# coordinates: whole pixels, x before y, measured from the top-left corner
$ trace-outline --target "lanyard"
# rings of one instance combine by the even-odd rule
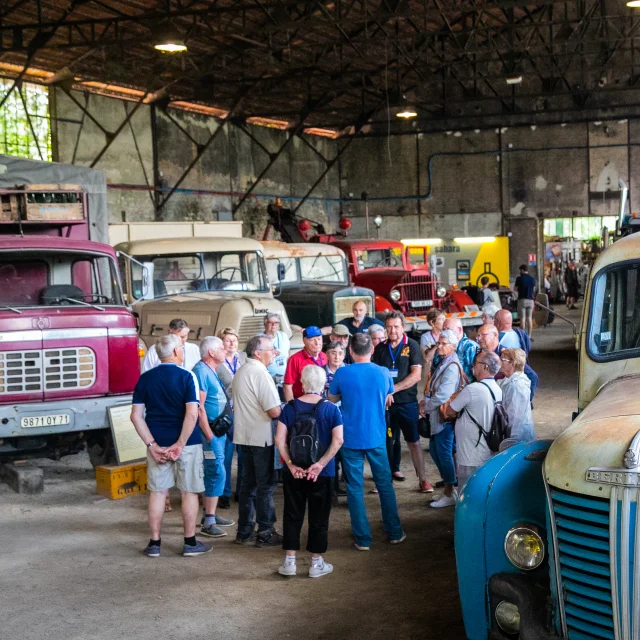
[[[225,357],[225,363],[229,370],[230,370],[233,376],[236,372],[238,367],[238,358],[237,353],[234,357],[233,362],[233,367]]]
[[[319,353],[317,359],[314,357],[307,351],[308,356],[310,357],[316,366],[323,367],[322,362],[322,352]]]
[[[390,342],[387,342],[387,345],[392,362],[392,369],[395,370],[396,368],[396,361],[398,357],[400,352],[405,345],[405,340],[406,336],[404,336],[397,348],[393,351]]]
[[[227,400],[229,400],[225,388],[216,371],[209,365],[205,362],[203,361],[206,366],[208,367],[215,377],[217,381]]]

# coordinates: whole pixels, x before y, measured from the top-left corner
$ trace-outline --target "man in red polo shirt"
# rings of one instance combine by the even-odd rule
[[[311,326],[304,329],[303,336],[304,349],[290,357],[287,363],[286,371],[284,376],[283,387],[285,400],[288,402],[305,394],[304,393],[301,382],[301,374],[304,367],[314,364],[324,368],[327,363],[327,357],[322,351],[323,338],[320,328],[316,326]]]

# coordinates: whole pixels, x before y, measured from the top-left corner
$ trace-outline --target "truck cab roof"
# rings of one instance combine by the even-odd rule
[[[345,258],[344,253],[337,245],[333,245],[317,243],[287,243],[279,241],[264,241],[262,244],[264,248],[264,254],[266,259],[293,257],[294,258],[315,257],[319,255],[325,256],[330,255],[338,255]]]
[[[7,236],[0,235],[0,250],[19,250],[40,249],[57,250],[101,252],[115,257],[115,250],[109,245],[87,240],[83,240],[43,235]]]
[[[226,237],[184,237],[186,238],[138,240],[116,244],[116,250],[132,255],[162,255],[189,254],[211,252],[255,251],[262,251],[263,247],[258,241],[248,238]]]
[[[390,248],[395,249],[404,249],[402,242],[394,240],[370,239],[354,239],[342,238],[331,236],[319,236],[319,243],[324,244],[333,244],[347,251],[351,249],[359,250],[357,249],[365,250]]]

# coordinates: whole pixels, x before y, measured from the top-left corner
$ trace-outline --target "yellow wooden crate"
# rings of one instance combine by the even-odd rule
[[[148,492],[147,483],[147,462],[140,462],[125,465],[106,465],[96,467],[96,479],[97,493],[108,498],[115,500],[130,496]]]

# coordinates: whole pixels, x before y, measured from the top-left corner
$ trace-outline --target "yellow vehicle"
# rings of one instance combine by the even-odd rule
[[[602,639],[625,640],[640,636],[640,233],[616,241],[598,257],[591,272],[580,333],[579,413],[570,427],[555,440],[517,444],[492,458],[473,475],[462,491],[455,515],[456,559],[465,627],[469,640],[482,640],[513,637],[545,639]]]
[[[281,320],[281,329],[291,338],[293,332],[283,305],[273,297],[267,275],[262,245],[255,240],[244,238],[185,237],[176,239],[150,240],[137,240],[116,245],[125,293],[128,301],[139,318],[140,337],[148,347],[167,332],[169,322],[177,316],[186,320],[191,328],[190,341],[198,342],[205,336],[214,335],[223,327],[232,327],[238,332],[241,350],[251,337],[263,331],[264,316],[269,312],[279,313]]]

